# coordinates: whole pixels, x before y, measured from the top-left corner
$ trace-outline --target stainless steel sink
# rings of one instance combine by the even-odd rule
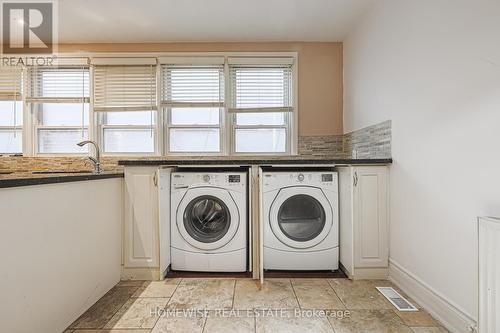
[[[41,171],[32,171],[32,174],[91,174],[94,172],[90,171],[47,171],[43,170]]]

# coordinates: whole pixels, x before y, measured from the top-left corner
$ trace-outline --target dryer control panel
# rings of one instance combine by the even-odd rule
[[[276,188],[281,187],[301,185],[308,186],[315,186],[325,188],[337,188],[337,172],[319,171],[317,172],[263,172],[263,186],[266,187]]]
[[[241,173],[237,172],[233,173],[229,172],[220,173],[188,172],[174,172],[172,175],[172,188],[184,188],[194,186],[215,186],[225,188],[238,188],[240,189],[246,187],[247,181],[246,173]]]

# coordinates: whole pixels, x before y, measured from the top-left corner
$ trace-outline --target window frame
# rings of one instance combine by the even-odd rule
[[[27,100],[30,93],[28,90],[31,77],[30,66],[26,69],[26,79],[24,83],[26,91],[23,102],[25,110],[24,115],[29,114],[30,133],[26,134],[25,137],[31,137],[30,146],[31,156],[38,157],[43,157],[86,156],[88,153],[88,147],[81,153],[76,153],[62,152],[64,153],[50,152],[45,153],[39,151],[39,130],[78,130],[87,131],[87,138],[81,140],[91,140],[91,131],[92,109],[91,105],[92,103],[91,92],[92,82],[91,69],[89,65],[66,65],[62,64],[59,66],[51,67],[56,69],[60,68],[63,69],[74,68],[75,70],[82,69],[87,69],[88,73],[88,85],[89,97],[81,97],[88,100],[88,102],[74,102],[67,100],[66,104],[76,104],[80,105],[84,103],[88,103],[88,117],[89,117],[87,126],[67,125],[69,126],[43,125],[42,123],[40,106],[46,103],[50,105],[51,101],[39,101],[33,102]]]
[[[0,156],[7,155],[16,155],[23,154],[25,145],[24,131],[25,125],[24,109],[25,110],[24,102],[26,94],[25,81],[26,83],[26,70],[23,66],[19,71],[20,78],[20,82],[16,82],[19,84],[19,92],[15,87],[15,93],[12,95],[4,99],[1,99],[2,102],[13,102],[13,104],[20,102],[21,106],[21,124],[17,125],[15,120],[14,125],[0,125],[0,132],[20,132],[21,138],[21,152],[6,152],[0,151]],[[14,115],[14,116],[17,121],[17,115]],[[15,112],[17,112],[17,108],[15,108]]]
[[[231,155],[241,156],[268,155],[273,155],[286,156],[291,155],[292,143],[291,129],[292,125],[291,114],[292,112],[284,112],[284,125],[237,125],[237,113],[230,113],[231,125]],[[285,152],[236,152],[236,131],[239,129],[285,129],[286,140],[285,145]],[[267,112],[254,112],[257,113],[261,113],[265,114]]]
[[[17,135],[21,135],[21,151],[19,152],[4,152],[0,151],[0,156],[5,155],[16,155],[23,154],[24,140],[23,132],[24,124],[23,110],[21,110],[22,123],[19,125],[11,125],[13,126],[5,125],[0,125],[0,132],[10,132],[8,131],[14,132],[18,132],[19,134]]]
[[[166,107],[160,105],[161,87],[161,64],[157,65],[156,77],[157,101],[156,122],[154,126],[155,134],[154,153],[105,153],[103,147],[103,128],[113,127],[115,125],[106,125],[98,112],[94,112],[93,96],[94,92],[93,81],[93,66],[89,65],[89,91],[90,97],[89,106],[88,139],[96,141],[102,149],[102,156],[121,156],[125,157],[154,156],[206,156],[285,155],[298,155],[298,52],[290,51],[283,52],[117,52],[101,52],[97,53],[83,52],[78,54],[78,58],[87,58],[90,63],[92,59],[106,57],[121,58],[168,57],[193,58],[221,56],[225,58],[224,69],[224,106],[219,113],[220,125],[177,125],[171,126],[170,117]],[[292,111],[285,114],[287,119],[286,126],[270,125],[236,125],[236,114],[228,112],[230,93],[229,65],[227,61],[228,57],[238,57],[267,58],[286,57],[293,58],[292,73]],[[287,139],[285,152],[235,152],[235,130],[242,128],[258,128],[264,128],[268,127],[275,128],[285,127]],[[220,129],[220,152],[169,152],[169,128],[183,128],[208,128],[215,127]],[[22,156],[42,156],[46,157],[53,156],[82,156],[86,153],[38,153],[38,114],[34,108],[35,103],[26,102],[27,94],[23,94],[23,125],[18,128],[22,130]],[[62,61],[76,57],[74,53],[60,53],[57,58]],[[28,88],[28,75],[23,76],[23,90]],[[130,125],[130,128],[145,128],[150,126]],[[81,129],[81,125],[74,128]]]
[[[291,71],[292,96],[291,103],[292,110],[288,112],[283,112],[284,116],[284,125],[237,125],[237,118],[238,112],[228,112],[227,110],[234,101],[231,96],[232,90],[231,83],[230,66],[226,58],[225,74],[227,79],[226,93],[226,111],[228,119],[230,140],[229,154],[233,156],[268,156],[272,155],[277,156],[290,156],[298,154],[298,56],[296,52],[281,52],[277,53],[263,55],[258,53],[254,53],[247,55],[239,53],[227,57],[245,58],[249,58],[249,66],[255,65],[265,67],[269,65],[269,61],[273,63],[272,59],[277,57],[280,58],[292,58]],[[236,133],[237,129],[267,129],[277,129],[281,128],[285,129],[286,140],[284,152],[236,152]],[[257,111],[249,113],[268,113],[268,111]],[[261,57],[261,63],[254,61]],[[275,66],[281,66],[277,62]]]
[[[172,107],[163,107],[162,110],[165,119],[164,126],[165,129],[164,134],[165,149],[166,155],[173,156],[184,156],[188,155],[197,156],[221,156],[225,155],[225,149],[223,139],[223,133],[224,131],[223,126],[224,112],[224,108],[219,108],[219,125],[200,125],[196,124],[180,125],[173,125],[171,121],[171,111]],[[219,152],[206,152],[200,151],[178,152],[170,150],[170,133],[171,129],[219,129]]]
[[[157,113],[155,122],[153,126],[147,125],[112,125],[106,124],[106,120],[107,112],[95,112],[96,116],[97,126],[96,141],[100,148],[102,157],[103,156],[159,156],[159,143],[158,136],[159,138],[158,130],[159,118]],[[136,129],[143,130],[151,130],[152,127],[154,132],[153,139],[153,144],[154,152],[106,152],[104,149],[104,133],[106,129],[115,129],[132,130]],[[144,110],[147,112],[158,112],[156,111]],[[125,111],[128,112],[137,112],[135,111]]]
[[[164,149],[164,155],[173,156],[226,156],[228,151],[225,136],[226,130],[227,98],[227,62],[224,58],[223,71],[223,83],[222,92],[224,97],[222,106],[214,107],[219,109],[219,123],[216,125],[200,125],[196,124],[178,125],[174,125],[171,120],[172,116],[172,106],[162,106],[160,101],[161,112],[164,118],[164,122],[162,126],[164,129],[163,137]],[[177,152],[170,150],[170,133],[171,129],[219,129],[219,152],[205,152],[201,151]],[[178,65],[188,67],[204,66],[208,67],[212,66],[217,67],[216,63],[210,63],[210,61],[206,61],[207,55],[189,56],[180,56],[176,53],[175,56],[166,56],[166,58],[183,58],[186,60],[176,64],[167,64],[169,63],[160,64],[160,71],[159,75],[160,85],[160,100],[163,100],[164,83],[162,69],[163,66],[168,67],[168,65]],[[208,107],[202,103],[198,104],[195,102],[185,108]],[[196,59],[206,59],[200,63],[197,63]]]
[[[159,156],[163,155],[163,148],[161,143],[163,118],[161,114],[160,101],[160,64],[155,64],[156,104],[156,110],[143,110],[149,112],[156,112],[155,124],[153,125],[154,133],[153,142],[154,152],[106,152],[104,149],[104,133],[105,129],[151,129],[150,125],[110,125],[106,124],[106,118],[107,112],[100,112],[94,111],[94,83],[94,70],[95,66],[90,65],[90,91],[91,99],[89,112],[93,126],[93,130],[90,135],[91,139],[97,143],[100,149],[101,156],[106,156],[113,157],[117,156],[124,157],[143,157]],[[113,58],[123,58],[127,60],[136,58],[141,59],[143,58],[158,57],[150,54],[141,53],[132,55],[128,54],[108,54]],[[91,58],[91,64],[93,58],[101,58],[109,55],[104,53]],[[125,112],[136,112],[134,111],[122,111]],[[132,60],[132,65],[134,65]]]

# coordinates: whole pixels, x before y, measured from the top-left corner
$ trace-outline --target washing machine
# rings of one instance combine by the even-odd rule
[[[243,272],[247,270],[247,174],[243,172],[173,172],[171,182],[171,269],[183,271],[233,272]]]
[[[262,183],[264,251],[264,269],[283,270],[337,270],[339,263],[339,234],[338,211],[338,177],[335,171],[289,171],[285,172],[275,171],[264,171]]]

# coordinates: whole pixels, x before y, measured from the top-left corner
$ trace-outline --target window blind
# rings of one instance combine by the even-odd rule
[[[224,65],[196,65],[192,66],[182,65],[162,65],[162,100],[161,105],[171,107],[224,107]]]
[[[231,104],[227,111],[232,112],[289,112],[293,111],[292,68],[292,64],[263,64],[265,65],[251,64],[249,65],[241,64],[245,61],[239,61],[230,65],[230,81]]]
[[[156,88],[156,65],[96,65],[94,68],[94,111],[98,112],[121,111],[144,111],[157,109]]]
[[[0,69],[0,100],[4,101],[11,100],[22,100],[22,84],[23,72],[22,68],[18,67],[12,67],[2,66]]]
[[[33,67],[29,68],[28,90],[29,94],[26,100],[33,103],[89,103],[89,67],[55,67],[51,68],[45,67]]]

